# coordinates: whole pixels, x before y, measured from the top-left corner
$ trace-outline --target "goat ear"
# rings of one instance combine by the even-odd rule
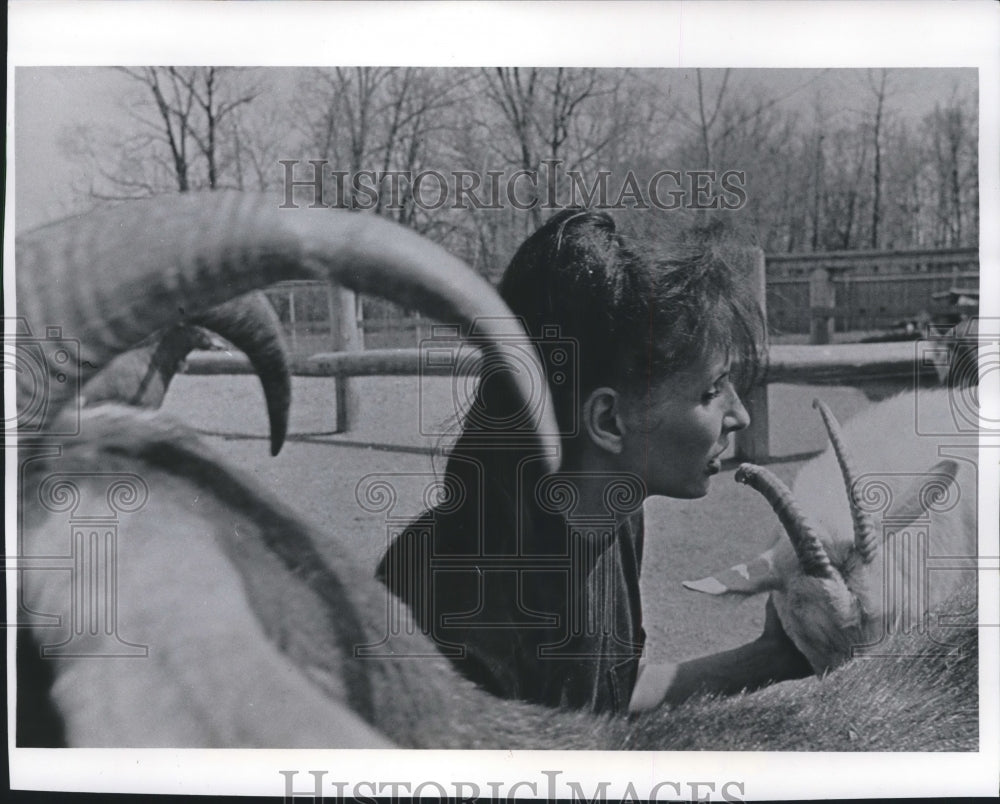
[[[909,522],[928,515],[928,502],[941,493],[947,493],[955,483],[959,467],[957,461],[950,459],[944,459],[931,467],[901,492],[898,503],[892,506],[886,517],[898,521]],[[935,483],[935,486],[928,489],[928,483]]]
[[[696,581],[683,581],[683,586],[688,589],[713,595],[736,594],[750,595],[779,588],[780,584],[780,577],[774,565],[774,556],[777,544],[752,560],[721,571]]]

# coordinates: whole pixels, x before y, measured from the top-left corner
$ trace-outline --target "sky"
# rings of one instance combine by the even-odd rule
[[[75,166],[59,142],[74,126],[130,126],[130,122],[122,110],[121,97],[131,89],[128,79],[112,70],[98,67],[18,67],[15,71],[15,125],[16,231],[23,231],[69,213],[75,208],[66,190]],[[868,98],[866,69],[738,69],[732,74],[730,87],[736,91],[750,91],[757,86],[782,99],[779,106],[810,115],[817,96],[838,115],[860,114]],[[890,108],[901,119],[915,121],[956,93],[965,96],[975,94],[978,83],[975,69],[894,69],[891,74]],[[673,95],[681,102],[690,101],[695,90],[694,70],[669,70]],[[294,84],[290,70],[273,67],[271,74],[277,92],[288,92]],[[718,74],[707,77],[709,82],[719,79]]]

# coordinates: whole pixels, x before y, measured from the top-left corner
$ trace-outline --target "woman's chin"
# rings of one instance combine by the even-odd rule
[[[705,477],[703,481],[694,483],[687,485],[682,488],[675,488],[663,493],[664,496],[676,499],[696,499],[704,497],[708,494],[710,486],[710,477]]]

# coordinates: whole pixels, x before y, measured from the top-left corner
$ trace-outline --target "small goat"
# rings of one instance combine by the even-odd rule
[[[118,607],[98,626],[74,607],[74,574],[48,566],[22,571],[21,598],[27,612],[56,613],[60,621],[31,623],[33,641],[47,646],[52,679],[42,695],[52,706],[61,732],[40,743],[96,746],[349,747],[667,749],[973,750],[977,741],[975,629],[965,628],[950,651],[913,633],[901,636],[909,657],[848,665],[827,679],[774,686],[758,694],[661,708],[629,720],[556,710],[495,698],[463,679],[411,622],[387,633],[386,592],[334,537],[318,533],[272,494],[215,455],[185,427],[151,411],[104,404],[83,412],[81,435],[61,437],[58,456],[48,446],[60,431],[60,407],[74,403],[72,371],[81,379],[148,334],[171,323],[173,310],[218,304],[226,298],[284,279],[321,276],[451,321],[477,322],[482,335],[520,346],[519,360],[534,359],[527,336],[512,336],[509,312],[489,285],[445,252],[409,231],[372,217],[316,210],[281,211],[274,199],[216,192],[142,203],[47,227],[18,239],[18,303],[33,332],[54,321],[81,343],[79,366],[47,364],[49,406],[44,409],[41,454],[25,460],[21,470],[22,540],[25,557],[67,555],[66,512],[114,505],[114,527],[82,531],[85,544],[104,538],[109,549],[83,555],[114,562]],[[533,424],[551,471],[558,469],[558,437],[550,405],[532,405]],[[534,399],[533,372],[515,364],[509,374],[522,400]],[[18,398],[39,392],[21,375]],[[968,594],[954,609],[968,611]],[[101,310],[125,308],[108,319]]]
[[[745,463],[735,477],[764,494],[775,509],[787,535],[755,559],[698,581],[684,582],[688,588],[713,594],[753,594],[769,590],[783,627],[818,675],[840,665],[857,651],[895,630],[926,626],[929,618],[968,576],[954,571],[932,572],[929,566],[937,556],[965,562],[972,571],[977,550],[977,487],[975,443],[956,431],[950,390],[943,389],[901,394],[872,406],[849,423],[843,434],[828,407],[817,399],[832,447],[801,469],[791,491],[768,470]],[[859,475],[849,451],[851,443],[865,448],[867,473]],[[923,426],[931,424],[935,435],[918,435],[918,412]]]

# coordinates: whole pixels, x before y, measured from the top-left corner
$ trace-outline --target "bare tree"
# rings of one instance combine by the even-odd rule
[[[883,181],[882,170],[883,128],[886,109],[888,70],[884,69],[878,71],[877,79],[870,71],[868,76],[869,86],[875,97],[875,108],[872,116],[871,129],[873,149],[872,200],[870,238],[870,247],[874,249],[878,248],[882,210],[881,194]]]
[[[72,136],[76,141],[66,147],[92,164],[92,178],[87,193],[98,200],[116,200],[149,196],[163,192],[236,186],[228,174],[233,159],[232,122],[237,112],[252,103],[261,92],[248,71],[231,68],[207,67],[146,67],[116,69],[134,83],[138,91],[124,99],[125,112],[133,125],[123,133],[76,131]]]
[[[864,195],[861,190],[865,173],[868,168],[869,139],[860,127],[836,129],[827,139],[830,148],[827,175],[827,217],[822,244],[825,249],[843,250],[855,247],[860,211],[864,203]]]
[[[522,170],[533,174],[537,177],[541,157],[537,138],[540,128],[538,119],[540,69],[534,68],[523,71],[516,68],[483,69],[483,74],[486,96],[493,102],[504,118],[513,136],[516,154],[504,154],[506,161]],[[528,201],[533,228],[537,228],[541,223],[541,212],[538,208],[539,199],[536,186]]]
[[[462,89],[468,78],[467,71],[458,71],[449,78],[438,71],[416,68],[372,67],[313,69],[300,82],[296,118],[301,120],[305,143],[316,157],[329,160],[337,169],[351,176],[366,172],[374,180],[392,171],[415,169],[429,137],[447,128],[448,122],[442,119],[445,111],[455,105],[462,96]],[[343,196],[335,201],[338,205],[355,206],[358,189],[346,181]],[[413,205],[393,204],[401,220],[414,223]],[[384,212],[386,196],[379,191],[371,202],[377,212]],[[390,191],[387,197],[398,201],[395,193]]]
[[[499,114],[508,136],[496,149],[503,162],[534,177],[523,203],[529,210],[531,227],[540,226],[542,219],[542,193],[538,185],[543,175],[551,188],[561,175],[599,161],[616,137],[632,121],[629,114],[608,114],[604,104],[615,107],[616,112],[624,111],[618,101],[631,76],[627,72],[564,68],[546,69],[494,68],[482,70],[481,75],[485,97]],[[489,114],[487,110],[482,123],[488,127]]]
[[[279,161],[288,148],[293,146],[289,133],[288,119],[289,115],[286,101],[261,100],[234,110],[229,123],[229,138],[231,145],[233,182],[238,189],[255,189],[262,191],[278,187],[284,175],[278,169]]]
[[[813,153],[811,177],[812,191],[812,201],[811,206],[812,228],[810,246],[812,251],[816,251],[820,244],[822,224],[825,170],[824,141],[829,124],[827,111],[824,106],[820,97],[816,96],[814,103],[814,128],[812,148]]]
[[[712,99],[708,98],[702,69],[696,69],[697,89],[697,118],[687,116],[688,121],[698,129],[705,167],[713,164],[712,131],[722,109],[731,72],[729,69],[725,69],[718,87]]]
[[[938,105],[923,121],[929,144],[929,159],[932,166],[934,187],[936,198],[935,208],[934,239],[937,244],[950,246],[976,242],[978,238],[977,223],[978,196],[977,187],[978,157],[974,132],[978,129],[975,116],[960,99],[954,97],[945,105]]]

